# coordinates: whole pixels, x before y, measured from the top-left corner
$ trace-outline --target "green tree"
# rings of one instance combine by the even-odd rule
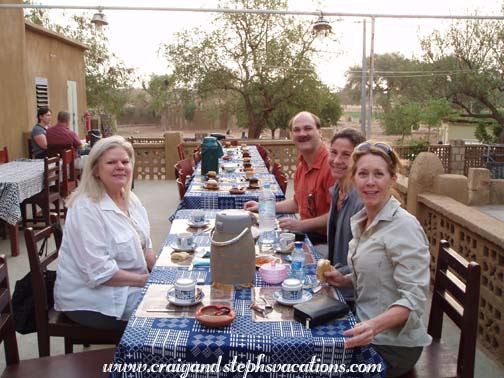
[[[97,28],[92,24],[90,15],[79,16],[75,15],[69,18],[69,25],[60,25],[51,21],[45,9],[33,9],[26,14],[26,18],[35,23],[50,29],[67,37],[84,43],[88,48],[85,52],[85,68],[86,90],[88,107],[98,114],[107,114],[115,118],[119,115],[127,101],[127,94],[125,90],[131,85],[133,70],[125,66],[123,62],[118,59],[116,55],[110,52],[108,40],[102,29]]]
[[[268,123],[274,110],[281,107],[293,99],[299,88],[316,75],[311,59],[315,51],[312,45],[315,37],[311,32],[309,23],[285,16],[261,14],[226,14],[218,15],[213,23],[214,31],[203,31],[199,29],[187,30],[178,33],[176,42],[164,46],[165,56],[173,68],[177,81],[188,88],[195,89],[202,98],[222,93],[233,93],[232,101],[239,124],[247,128],[249,137],[257,138]],[[220,2],[219,7],[262,9],[287,9],[287,0],[229,0]]]
[[[479,20],[455,21],[445,34],[437,31],[422,40],[422,47],[425,53],[425,59],[438,70],[444,70],[447,74],[440,77],[431,89],[433,96],[445,98],[458,109],[463,117],[470,117],[478,119],[494,119],[499,125],[504,126],[504,115],[499,111],[503,104],[504,78],[502,73],[504,58],[504,24],[500,21]],[[498,143],[504,143],[504,131],[498,137]]]
[[[412,130],[416,130],[419,128],[423,113],[421,105],[415,102],[400,102],[400,101],[391,107],[389,111],[383,113],[383,121],[385,133],[389,135],[401,135],[401,143],[404,143],[404,139],[405,135],[410,135]]]

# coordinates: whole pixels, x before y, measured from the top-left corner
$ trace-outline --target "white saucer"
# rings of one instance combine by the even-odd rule
[[[312,299],[312,295],[309,291],[303,290],[302,294],[302,298],[301,298],[297,300],[292,300],[284,299],[282,295],[282,290],[277,290],[279,291],[274,292],[273,296],[276,301],[284,305],[290,306],[306,302]]]
[[[195,222],[197,223],[190,221],[192,220],[187,220],[187,224],[191,227],[196,228],[203,228],[207,226],[210,222],[209,220],[205,220],[201,222]]]
[[[203,300],[204,296],[204,294],[202,290],[198,288],[196,289],[197,291],[195,300],[191,302],[183,301],[180,300],[175,297],[175,288],[171,288],[167,293],[167,298],[170,303],[176,306],[191,306],[195,305],[199,303]]]
[[[197,246],[195,245],[197,244],[191,244],[193,245],[187,248],[183,248],[181,247],[174,241],[169,244],[169,247],[173,249],[175,251],[187,252],[191,252],[195,250]]]
[[[292,253],[294,249],[295,248],[282,250],[279,246],[275,247],[274,252],[281,254],[288,255],[292,254]]]

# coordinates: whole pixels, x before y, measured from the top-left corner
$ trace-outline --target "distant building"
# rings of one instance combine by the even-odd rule
[[[36,122],[36,111],[39,106],[49,106],[53,113],[53,123],[56,123],[56,116],[59,111],[70,111],[72,118],[70,127],[83,137],[85,132],[82,116],[87,109],[84,54],[87,48],[84,44],[67,38],[54,32],[24,20],[23,9],[0,9],[0,81],[2,85],[0,95],[0,149],[7,145],[11,159],[26,156],[26,135]],[[20,3],[22,1],[0,0],[2,4]]]

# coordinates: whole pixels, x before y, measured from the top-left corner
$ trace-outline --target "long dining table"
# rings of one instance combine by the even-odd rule
[[[209,265],[202,262],[210,249],[210,233],[217,210],[206,210],[205,215],[209,225],[199,229],[193,229],[188,222],[192,210],[179,210],[176,215],[155,266],[143,291],[142,298],[129,321],[115,354],[114,364],[134,364],[128,366],[143,366],[143,371],[137,371],[134,377],[181,377],[180,369],[187,369],[187,377],[317,377],[321,376],[346,377],[385,377],[385,365],[379,354],[370,347],[345,349],[343,333],[357,322],[351,311],[346,316],[309,329],[293,319],[293,308],[274,301],[275,293],[281,286],[266,284],[256,270],[252,287],[226,287],[212,285],[212,277]],[[177,307],[168,302],[167,293],[178,278],[192,277],[204,294],[202,303],[191,307]],[[195,318],[196,311],[204,304],[228,305],[237,313],[233,323],[222,328],[209,328],[199,323]],[[172,261],[173,243],[178,232],[193,232],[197,248],[185,261]],[[308,276],[314,277],[318,253],[307,237],[304,242],[307,265],[304,270]],[[265,317],[250,308],[250,304],[257,302],[262,297],[274,304],[272,312]],[[327,295],[343,301],[342,295],[336,288],[324,286],[312,296]],[[234,370],[240,366],[249,366],[247,374]],[[112,372],[111,377],[129,377],[129,375]],[[199,368],[210,370],[213,365],[215,371],[197,372]],[[325,369],[338,369],[332,374],[324,373]],[[313,370],[300,372],[295,370],[309,367]],[[253,362],[258,370],[250,371]],[[158,371],[162,363],[166,370]],[[275,374],[267,369],[279,369]],[[359,373],[351,373],[353,368]]]
[[[20,205],[22,201],[38,193],[43,189],[44,175],[44,161],[39,159],[22,159],[2,164],[0,164],[0,219],[6,222],[10,239],[12,256],[17,256],[19,253],[19,229],[18,224],[22,219],[21,209]]]
[[[285,195],[278,184],[274,176],[270,174],[263,160],[255,146],[247,146],[254,172],[254,176],[259,180],[259,188],[255,189],[250,188],[246,179],[243,164],[243,154],[240,148],[236,147],[232,148],[224,148],[224,156],[228,156],[229,160],[219,159],[219,189],[215,190],[209,190],[205,188],[206,178],[201,173],[201,163],[196,167],[182,202],[182,207],[186,209],[222,209],[243,208],[244,203],[251,200],[257,201],[265,183],[269,183],[277,201],[285,199]],[[234,186],[245,188],[244,194],[231,194],[230,189]],[[236,171],[232,172],[226,172],[223,166],[230,163],[236,167]]]

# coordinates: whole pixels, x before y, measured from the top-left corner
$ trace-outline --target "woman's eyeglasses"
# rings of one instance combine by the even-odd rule
[[[307,198],[308,210],[311,216],[314,217],[316,216],[316,208],[315,197],[313,193],[309,193]]]
[[[377,148],[381,150],[391,157],[392,153],[392,149],[388,144],[382,143],[378,143],[364,142],[360,144],[354,149],[357,151],[364,151],[362,152],[368,151],[373,147]]]

